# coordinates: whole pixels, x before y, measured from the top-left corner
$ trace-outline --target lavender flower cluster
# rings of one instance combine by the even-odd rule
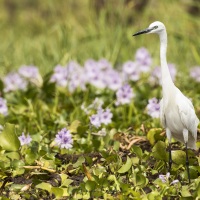
[[[149,115],[153,118],[159,118],[160,112],[160,105],[157,98],[153,98],[148,100],[147,111],[148,115]]]
[[[8,115],[8,109],[7,104],[7,100],[1,97],[0,98],[0,114],[4,115],[4,116]]]
[[[22,135],[18,137],[18,138],[22,147],[24,145],[29,145],[31,143],[32,139],[28,133],[27,136],[23,133],[25,132],[22,132]]]
[[[87,83],[97,88],[102,89],[107,88],[111,90],[116,91],[122,87],[126,83],[130,80],[135,81],[139,80],[141,73],[150,71],[150,67],[152,63],[151,57],[146,48],[141,48],[137,50],[135,57],[135,61],[128,61],[122,65],[122,70],[118,70],[114,69],[110,62],[105,59],[101,59],[98,61],[91,59],[87,60],[84,64],[84,66],[81,66],[77,63],[73,61],[69,62],[66,66],[57,65],[54,69],[54,72],[50,80],[51,82],[55,82],[58,86],[67,87],[72,93],[75,89],[80,88],[85,91]]]
[[[61,148],[69,149],[72,148],[73,141],[72,136],[70,132],[70,131],[65,128],[62,129],[62,130],[58,132],[55,139],[55,143]]]
[[[92,115],[90,118],[90,123],[94,126],[98,128],[103,124],[107,125],[111,123],[112,122],[111,120],[113,116],[113,115],[110,110],[111,109],[107,109],[105,110],[101,108],[97,111],[97,113]]]
[[[32,65],[30,66],[21,66],[18,71],[19,72],[14,72],[10,73],[6,76],[3,78],[4,88],[4,92],[9,92],[19,90],[23,90],[25,91],[27,89],[28,83],[32,83],[38,86],[41,86],[42,84],[42,78],[37,67]]]

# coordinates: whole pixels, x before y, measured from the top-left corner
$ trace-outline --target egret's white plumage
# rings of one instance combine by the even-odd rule
[[[188,157],[187,148],[196,149],[197,131],[197,127],[199,123],[199,119],[197,117],[193,106],[191,101],[185,96],[182,93],[174,84],[170,75],[168,67],[166,58],[167,46],[167,34],[165,26],[162,22],[156,21],[151,24],[147,29],[140,31],[133,35],[134,36],[146,33],[146,34],[155,33],[159,35],[160,41],[160,54],[161,68],[162,82],[161,80],[162,87],[163,97],[160,103],[160,119],[163,126],[166,130],[166,134],[169,142],[169,169],[170,171],[172,162],[171,155],[171,137],[173,137],[186,145],[186,163],[188,174],[189,181],[190,181],[189,168],[189,164]]]
[[[149,34],[154,33],[158,34],[160,38],[160,54],[161,68],[162,82],[161,80],[162,87],[163,97],[160,103],[160,119],[162,124],[167,130],[167,136],[170,143],[171,141],[171,136],[183,143],[187,143],[188,148],[196,149],[197,128],[199,121],[195,113],[194,108],[191,101],[185,96],[182,93],[174,84],[170,75],[168,67],[166,58],[167,46],[167,34],[165,26],[162,22],[156,21],[151,24],[148,28],[133,35],[137,35],[145,33]]]

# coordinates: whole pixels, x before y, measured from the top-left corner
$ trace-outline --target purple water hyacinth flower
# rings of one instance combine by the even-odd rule
[[[96,87],[102,89],[106,88],[107,84],[106,81],[106,77],[104,73],[105,72],[99,71],[99,73],[96,73],[90,80],[90,84],[91,84]]]
[[[126,84],[122,86],[116,93],[117,99],[116,104],[117,106],[121,104],[123,105],[125,104],[129,104],[134,96],[134,94],[130,85],[128,84]]]
[[[106,84],[108,88],[114,91],[118,90],[122,85],[122,77],[119,72],[113,69],[110,69],[106,71]]]
[[[110,109],[102,110],[104,109],[99,109],[97,113],[97,114],[99,117],[100,122],[103,124],[107,125],[111,123],[112,121],[113,114],[111,113]]]
[[[4,92],[7,92],[19,90],[26,90],[27,88],[27,82],[17,73],[9,73],[8,75],[4,77],[3,81],[4,85]]]
[[[168,180],[170,176],[170,175],[169,171],[166,175],[161,174],[160,176],[159,174],[159,179],[164,183],[166,183]]]
[[[37,67],[35,66],[27,66],[23,65],[25,66],[21,66],[18,71],[21,76],[27,80],[33,83],[38,86],[41,86],[43,82],[42,78]]]
[[[161,174],[160,176],[159,174],[159,179],[164,183],[169,183],[167,184],[173,185],[179,182],[179,180],[177,180],[177,179],[171,182],[171,184],[169,181],[170,175],[169,171],[166,175]]]
[[[25,66],[21,66],[18,71],[21,76],[28,79],[33,79],[31,78],[36,79],[38,77],[39,73],[39,71],[37,67],[33,66],[27,66],[23,65]]]
[[[154,68],[151,74],[150,81],[150,82],[154,83],[158,83],[161,84],[161,68],[162,67],[158,66]],[[169,62],[168,66],[172,80],[174,81],[176,77],[177,71],[175,65],[176,64],[170,63]]]
[[[196,66],[190,69],[190,75],[196,82],[200,82],[200,66]]]
[[[20,141],[21,146],[31,144],[29,143],[33,140],[32,139],[28,133],[26,137],[24,133],[24,131],[21,136],[18,137],[18,138]]]
[[[139,66],[140,71],[143,72],[148,72],[150,69],[150,67],[152,63],[152,59],[150,55],[148,50],[146,48],[142,47],[137,50],[135,55],[135,59]]]
[[[93,114],[90,118],[90,123],[97,128],[98,128],[102,125],[101,124],[100,118],[98,114]]]
[[[97,62],[97,66],[98,65],[100,69],[104,70],[107,69],[112,68],[112,65],[111,64],[107,59],[103,58],[101,59]]]
[[[0,98],[0,114],[4,115],[4,116],[8,115],[8,110],[7,103],[6,99],[5,99],[1,97]]]
[[[68,87],[69,91],[72,92],[76,90],[78,88],[82,89],[80,90],[84,90],[86,89],[87,77],[85,76],[85,72],[84,68],[80,66],[77,62],[73,61],[72,61],[68,63],[67,68],[69,78]]]
[[[148,115],[149,115],[153,118],[159,118],[160,112],[160,105],[157,98],[153,98],[148,100],[147,111]]]
[[[50,79],[50,82],[55,82],[58,86],[65,87],[67,86],[68,80],[68,72],[67,68],[60,65],[58,65],[54,68],[54,72]]]
[[[93,114],[90,118],[90,123],[97,128],[98,128],[103,124],[107,125],[111,123],[112,122],[111,118],[112,120],[113,115],[110,110],[111,109],[107,109],[105,110],[101,108],[99,110],[98,108],[97,114]]]
[[[133,81],[135,81],[139,80],[141,72],[140,70],[140,66],[138,66],[138,63],[132,61],[128,61],[124,63],[122,67],[123,71],[123,73],[125,73],[128,79],[129,81],[129,79]]]
[[[85,73],[86,78],[87,76],[88,83],[89,83],[94,86],[98,88],[101,88],[102,89],[106,87],[106,81],[105,72],[102,68],[102,66],[98,64],[99,63],[91,59],[90,59],[86,61],[84,65]]]
[[[56,134],[56,136],[55,141],[57,145],[61,148],[64,148],[69,149],[73,147],[72,145],[73,143],[72,135],[71,135],[70,131],[65,128],[64,128]]]

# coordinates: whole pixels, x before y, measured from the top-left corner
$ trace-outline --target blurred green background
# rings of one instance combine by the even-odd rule
[[[133,38],[132,34],[141,29],[148,27],[150,23],[157,20],[161,21],[166,25],[168,33],[168,61],[176,64],[178,69],[182,71],[188,70],[190,66],[200,65],[200,5],[199,0],[114,0],[33,0],[0,0],[0,75],[4,75],[24,64],[28,65],[32,64],[38,66],[43,75],[53,69],[56,64],[65,64],[70,60],[76,60],[82,64],[89,58],[98,59],[105,57],[116,66],[128,60],[133,59],[136,49],[142,46],[146,47],[150,52],[154,60],[154,65],[159,65],[159,41],[156,35],[144,36]]]

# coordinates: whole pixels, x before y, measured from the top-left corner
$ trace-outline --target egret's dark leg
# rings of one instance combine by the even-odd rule
[[[169,156],[169,167],[168,171],[171,172],[172,159],[171,150],[171,141],[168,146]]]
[[[168,127],[167,129],[166,127],[166,133],[168,140],[169,146],[168,144],[169,158],[169,167],[168,171],[170,172],[171,171],[172,161],[171,148],[171,132]]]
[[[186,149],[186,168],[188,176],[189,183],[190,183],[190,179],[189,166],[188,151],[187,145],[188,141],[188,130],[187,129],[183,129],[183,135],[185,143]]]
[[[189,167],[189,163],[188,154],[187,143],[185,143],[186,147],[186,167],[188,176],[189,184],[190,182],[190,176]]]

